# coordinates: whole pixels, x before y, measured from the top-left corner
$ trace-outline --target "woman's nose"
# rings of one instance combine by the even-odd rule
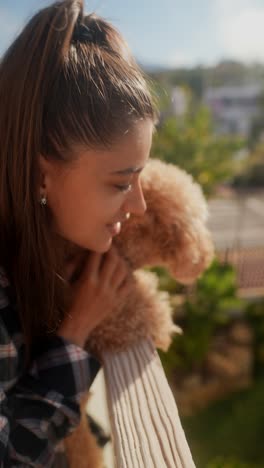
[[[140,183],[139,182],[134,185],[134,186],[132,191],[131,191],[127,200],[126,207],[126,211],[136,215],[141,216],[146,212],[147,207],[146,203]]]

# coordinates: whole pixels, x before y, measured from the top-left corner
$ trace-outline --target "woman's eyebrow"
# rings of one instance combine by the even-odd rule
[[[138,173],[142,171],[143,169],[143,167],[130,167],[125,169],[112,172],[110,173],[113,174],[118,174],[125,175],[133,173]]]

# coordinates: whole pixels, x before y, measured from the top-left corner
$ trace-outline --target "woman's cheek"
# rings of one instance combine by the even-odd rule
[[[93,211],[95,211],[104,218],[110,215],[110,217],[112,213],[115,209],[116,203],[115,197],[110,193],[105,190],[100,194],[100,196],[96,198],[94,198],[91,202],[93,205]]]

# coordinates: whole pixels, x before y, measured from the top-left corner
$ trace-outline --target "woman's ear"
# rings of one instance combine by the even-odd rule
[[[50,186],[52,182],[53,176],[55,169],[55,162],[50,159],[47,158],[40,154],[38,155],[39,175],[39,186],[41,195],[44,191],[48,191],[50,190]]]

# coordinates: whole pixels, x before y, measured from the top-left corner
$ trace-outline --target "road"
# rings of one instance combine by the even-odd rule
[[[253,295],[263,295],[264,285],[264,192],[253,195],[251,194],[243,197],[230,199],[214,199],[209,202],[209,227],[212,232],[217,252],[234,266],[236,270],[238,287],[242,290],[247,291],[251,290]]]
[[[208,224],[213,236],[217,251],[223,251],[227,249],[264,248],[264,193],[256,195],[251,195],[229,199],[212,199],[209,203],[209,209],[210,215]]]

